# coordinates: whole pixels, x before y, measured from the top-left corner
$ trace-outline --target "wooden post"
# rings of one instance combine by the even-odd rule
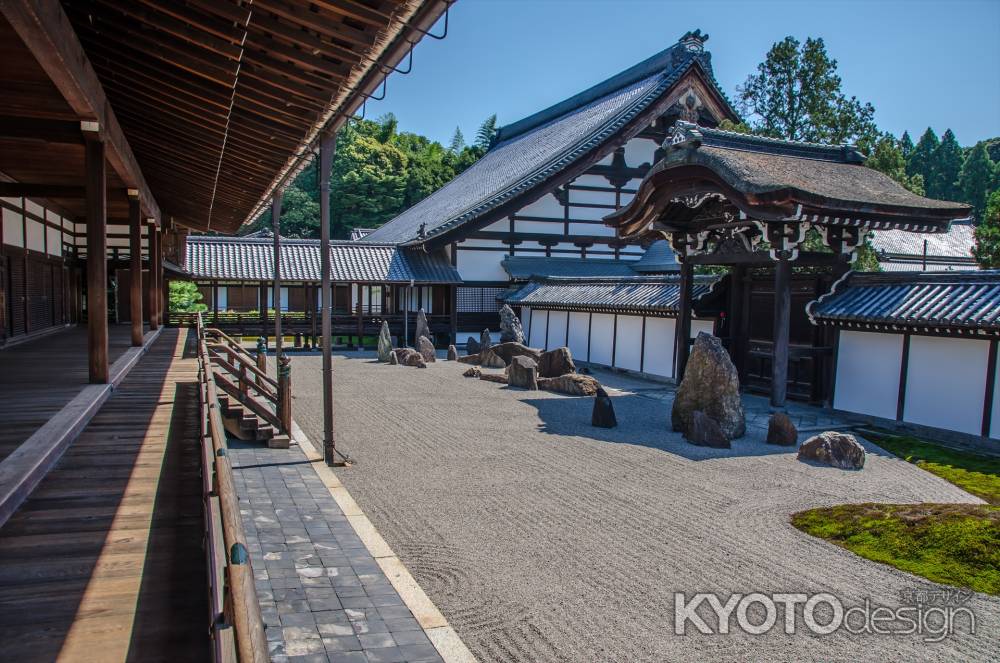
[[[292,417],[291,396],[290,358],[287,355],[283,354],[277,357],[278,394],[277,407],[277,415],[280,422],[283,433],[290,434]]]
[[[450,323],[452,343],[457,345],[458,341],[457,331],[458,325],[457,298],[457,287],[459,286],[453,284],[450,288],[450,303],[451,307],[450,318]],[[567,312],[567,320],[569,319],[569,315]]]
[[[771,405],[775,408],[783,408],[786,402],[789,352],[791,294],[790,293],[791,262],[786,257],[780,255],[775,263],[774,280],[774,329],[772,353],[772,370]]]
[[[275,338],[275,356],[280,360],[282,356],[281,292],[280,243],[280,219],[282,199],[282,192],[276,191],[272,198],[272,211],[273,245],[274,249],[273,258],[274,265],[273,290],[273,303],[275,310],[275,322],[274,326]]]
[[[357,349],[359,350],[363,349],[363,306],[360,285],[358,291],[357,314],[357,339],[358,337]]]
[[[266,281],[262,281],[260,285],[259,294],[259,307],[261,327],[261,331],[266,343],[267,331],[267,286]]]
[[[328,466],[334,464],[336,450],[333,426],[332,358],[331,313],[332,307],[330,251],[330,178],[333,156],[336,144],[336,134],[325,134],[321,137],[320,148],[320,166],[319,181],[321,225],[321,305],[322,365],[323,419],[323,439],[324,459]]]
[[[675,381],[680,382],[683,377],[690,350],[691,321],[692,315],[693,273],[693,264],[685,261],[681,263],[680,276],[679,310],[675,338]]]
[[[218,312],[218,285],[216,281],[212,281],[212,300],[213,320],[213,324],[218,327]]]
[[[745,380],[745,368],[744,363],[745,355],[743,347],[743,319],[748,313],[743,307],[743,289],[745,285],[746,267],[738,264],[730,269],[730,290],[728,318],[727,325],[730,339],[729,350],[733,362],[741,379]]]
[[[267,342],[266,337],[263,336],[258,339],[256,351],[256,361],[257,367],[261,372],[266,374],[267,368],[266,354],[267,350]],[[262,378],[258,375],[255,382],[259,385],[263,384]]]
[[[102,139],[93,132],[84,132],[87,138],[85,163],[86,173],[87,259],[87,278],[89,383],[105,384],[109,379],[107,292],[107,231],[106,226],[107,204],[105,146]]]
[[[131,274],[130,287],[131,337],[132,346],[141,347],[143,342],[142,280],[141,241],[141,208],[137,190],[129,190],[129,218],[130,240],[130,270]]]
[[[156,271],[156,264],[155,256],[157,252],[157,238],[155,221],[151,219],[147,219],[147,244],[149,283],[147,287],[147,304],[149,325],[151,332],[159,328],[156,312],[156,306],[157,292],[155,275]]]

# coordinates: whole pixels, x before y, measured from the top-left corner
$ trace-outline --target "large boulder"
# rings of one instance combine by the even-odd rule
[[[592,396],[597,394],[600,388],[599,382],[591,376],[587,376],[578,374],[567,374],[561,376],[549,378],[538,378],[537,382],[539,389],[575,396]]]
[[[420,354],[426,363],[436,362],[436,354],[434,346],[427,336],[422,335],[418,337],[417,344],[417,349]]]
[[[803,443],[798,452],[798,460],[811,460],[842,469],[862,469],[864,465],[866,456],[864,448],[852,435],[833,431],[826,431],[810,438]]]
[[[415,349],[409,348],[399,348],[395,350],[394,349],[393,354],[396,358],[399,365],[406,365],[406,361],[409,356],[413,354],[418,354]]]
[[[418,352],[409,353],[403,363],[407,366],[422,368],[426,368],[426,363],[422,355]]]
[[[389,364],[392,365],[398,365],[399,363],[396,353],[394,351],[389,353]]]
[[[717,421],[700,410],[695,410],[692,415],[690,424],[684,433],[685,438],[695,445],[716,448],[731,448],[730,440],[725,434]]]
[[[782,412],[775,412],[769,419],[766,441],[769,444],[785,446],[793,446],[797,444],[798,436],[798,431],[788,415]]]
[[[479,361],[480,365],[486,368],[505,368],[508,364],[505,360],[490,349],[479,354]]]
[[[460,363],[471,364],[480,364],[480,357],[478,353],[476,354],[466,355],[457,357],[457,361]]]
[[[447,361],[456,361],[458,357],[457,350],[454,345],[449,345],[447,351]]]
[[[524,334],[522,324],[511,308],[505,304],[499,312],[500,320],[500,343],[511,342],[524,343]]]
[[[537,380],[538,376],[537,365],[535,361],[525,356],[515,356],[506,371],[508,384],[511,386],[532,390],[538,390]]]
[[[503,384],[508,384],[508,378],[505,374],[499,373],[481,373],[479,377],[481,380]]]
[[[469,335],[466,342],[466,351],[467,355],[478,355],[481,350],[480,343],[476,339]]]
[[[392,352],[392,341],[388,323],[387,321],[383,321],[379,334],[377,348],[379,362],[388,362],[390,355]]]
[[[493,344],[491,335],[489,329],[484,329],[480,336],[479,347],[478,353],[482,355],[491,348]]]
[[[415,338],[419,340],[420,337],[423,336],[429,339],[433,338],[429,328],[424,310],[420,308],[417,314],[416,321]]]
[[[482,375],[480,368],[477,366],[472,366],[462,373],[464,377],[474,378],[478,378]]]
[[[743,436],[746,430],[744,410],[740,396],[738,373],[728,354],[717,337],[701,332],[696,339],[687,363],[684,376],[675,393],[671,417],[673,429],[687,434],[693,421],[694,412],[701,411],[717,422],[723,434],[730,440]]]
[[[617,426],[617,422],[611,400],[607,393],[602,387],[598,387],[596,394],[592,415],[592,426],[604,428],[613,428]]]
[[[550,351],[542,352],[538,361],[539,375],[542,377],[557,377],[562,375],[576,373],[576,368],[571,353],[568,347],[561,347]]]
[[[513,358],[517,356],[525,356],[530,358],[538,364],[543,351],[536,349],[527,347],[520,343],[509,342],[507,343],[501,343],[493,346],[489,349],[502,359],[506,364],[510,364]]]

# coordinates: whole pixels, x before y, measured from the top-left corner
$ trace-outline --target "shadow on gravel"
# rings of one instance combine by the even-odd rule
[[[590,424],[594,399],[586,397],[523,399],[523,403],[533,406],[542,422],[540,431],[554,435],[582,437],[614,444],[629,444],[657,449],[696,461],[727,458],[796,453],[798,449],[765,444],[763,431],[751,428],[744,437],[733,441],[731,449],[717,449],[695,446],[671,429],[669,407],[638,395],[622,395],[612,397],[618,423],[615,429],[596,428]]]

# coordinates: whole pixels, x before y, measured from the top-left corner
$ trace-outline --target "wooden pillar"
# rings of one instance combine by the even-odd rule
[[[274,242],[273,261],[274,276],[273,281],[273,303],[275,310],[275,322],[274,326],[275,340],[275,353],[276,359],[280,360],[282,353],[281,297],[280,235],[280,219],[282,199],[282,192],[276,191],[272,198],[272,225]]]
[[[267,285],[265,281],[262,281],[259,289],[259,307],[262,336],[266,339],[267,335],[267,312],[268,308],[267,301]]]
[[[675,338],[675,379],[679,382],[683,377],[690,350],[690,342],[693,295],[693,265],[686,261],[681,263],[680,276],[679,310]]]
[[[333,417],[331,312],[332,306],[330,251],[330,176],[335,145],[336,134],[325,134],[321,137],[320,148],[320,162],[319,185],[321,225],[321,297],[322,369],[323,419],[323,439],[324,459],[327,465],[333,465],[335,461],[335,441],[333,429]]]
[[[458,344],[457,328],[458,328],[457,295],[457,285],[454,284],[450,286],[450,323],[452,343]],[[569,318],[569,314],[567,314],[567,321]]]
[[[213,320],[213,324],[217,326],[218,324],[218,286],[217,281],[212,281],[212,302]]]
[[[131,345],[137,347],[141,347],[143,342],[142,280],[141,239],[141,208],[137,190],[129,190],[129,218],[130,240],[130,301],[131,323]]]
[[[157,238],[155,221],[151,219],[147,219],[147,238],[148,268],[149,282],[146,289],[149,327],[151,331],[155,331],[159,326],[156,311],[157,290],[156,283],[156,270]]]
[[[87,264],[87,277],[89,382],[103,384],[109,381],[107,290],[107,231],[106,227],[107,203],[105,144],[99,136],[87,132],[85,165],[86,171]]]
[[[747,271],[745,266],[738,265],[731,268],[730,275],[729,309],[728,313],[729,349],[733,363],[736,367],[741,380],[745,379],[745,356],[743,330],[744,326],[744,317],[748,315],[743,305],[744,301],[743,293]]]
[[[775,408],[783,408],[786,402],[788,370],[791,296],[790,288],[791,284],[791,263],[788,258],[779,255],[774,267],[774,328],[772,354],[771,406]]]

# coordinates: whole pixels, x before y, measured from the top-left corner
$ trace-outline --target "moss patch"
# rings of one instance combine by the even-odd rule
[[[794,526],[806,533],[832,542],[868,559],[887,564],[934,581],[992,594],[1000,594],[1000,507],[987,505],[947,504],[892,505],[866,503],[815,509],[794,514],[791,520]]]
[[[878,432],[865,432],[864,437],[894,454],[946,480],[993,505],[1000,505],[1000,459],[952,449],[919,439],[907,436],[899,436]]]

